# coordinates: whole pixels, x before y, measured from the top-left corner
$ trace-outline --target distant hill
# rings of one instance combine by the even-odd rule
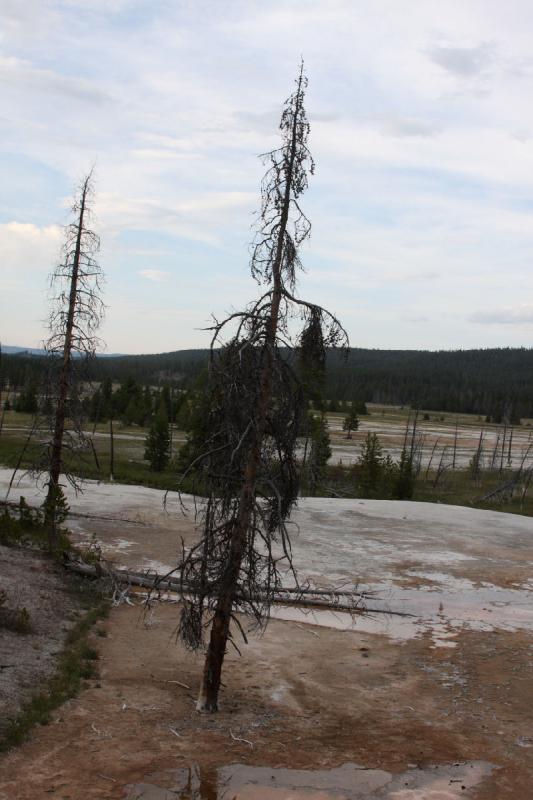
[[[165,382],[180,384],[195,380],[207,363],[210,351],[206,349],[190,349],[157,354],[124,355],[111,357],[97,357],[90,366],[92,380],[101,380],[107,378],[120,382],[132,377],[139,382],[154,384]]]
[[[26,354],[34,356],[44,356],[47,352],[42,348],[34,348],[6,345],[2,344],[1,349],[3,354]],[[98,355],[99,358],[112,358],[121,357],[123,354],[111,354],[103,353]]]
[[[422,409],[472,413],[488,416],[495,421],[503,418],[533,417],[533,349],[519,348],[500,348],[450,351],[376,350],[354,348],[344,356],[336,351],[328,353],[325,395],[328,399],[341,400],[362,399],[369,402],[416,406]],[[98,356],[89,366],[88,379],[98,382],[107,379],[120,383],[132,378],[140,384],[154,385],[168,383],[183,388],[193,387],[208,361],[209,350],[193,349],[154,354]],[[37,380],[44,369],[45,360],[19,352],[5,355],[2,361],[2,378],[22,387],[30,379]]]
[[[3,354],[16,354],[25,353],[31,355],[44,355],[45,353],[44,349],[15,346],[6,345],[2,344],[1,349]]]

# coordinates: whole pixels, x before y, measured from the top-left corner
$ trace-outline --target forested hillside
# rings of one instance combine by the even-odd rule
[[[350,399],[353,394],[369,402],[410,405],[429,410],[456,411],[488,415],[495,421],[500,421],[502,414],[514,419],[533,415],[533,349],[495,349],[448,351],[408,351],[352,349],[346,362],[337,353],[330,354],[327,377],[328,396],[338,399]]]
[[[340,400],[362,399],[368,402],[408,405],[430,410],[454,411],[487,415],[498,422],[503,415],[513,418],[533,416],[533,349],[503,349],[436,351],[350,349],[349,354],[329,353],[327,366],[326,393],[327,399]],[[98,382],[108,379],[119,384],[133,378],[138,384],[165,385],[191,389],[207,364],[208,350],[184,350],[160,354],[107,357],[98,357],[88,365],[87,380]],[[46,362],[42,357],[25,354],[2,354],[1,379],[4,387],[8,384],[17,391],[41,380],[46,370]]]

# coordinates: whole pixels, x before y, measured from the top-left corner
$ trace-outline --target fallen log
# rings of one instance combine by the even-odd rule
[[[137,525],[146,527],[148,523],[138,520],[123,518],[97,515],[69,510],[67,514],[67,517],[86,519],[92,519],[100,521],[107,521],[118,522]],[[8,507],[16,510],[20,509],[20,502],[10,501],[4,501],[0,501],[0,507]],[[34,510],[38,510],[43,506],[34,504],[27,502],[28,507]]]
[[[273,594],[270,599],[273,604],[313,609],[315,608],[352,614],[383,614],[406,617],[414,617],[409,613],[377,608],[371,608],[362,604],[363,593],[340,592],[335,590],[306,590],[290,587]],[[182,583],[157,574],[151,575],[119,569],[115,570],[99,564],[93,565],[78,561],[65,560],[64,566],[68,569],[82,575],[95,578],[108,577],[117,583],[149,589],[155,589],[161,592],[172,592],[182,596],[189,594],[195,594],[193,588]],[[251,598],[237,596],[235,601],[243,603],[249,600],[257,601],[266,600],[266,595],[258,594]],[[350,603],[340,601],[342,597],[346,598],[353,597],[358,599]]]
[[[518,487],[519,480],[516,478],[504,483],[480,497],[474,499],[473,503],[485,502],[497,498],[503,501],[505,500],[507,495],[509,495],[509,500],[511,500],[515,489]]]

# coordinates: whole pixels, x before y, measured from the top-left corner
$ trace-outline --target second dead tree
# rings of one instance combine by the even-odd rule
[[[67,227],[62,261],[52,273],[50,282],[53,295],[49,323],[50,336],[45,346],[50,359],[51,371],[49,378],[49,398],[52,409],[51,425],[52,437],[45,454],[44,467],[48,473],[47,496],[44,504],[45,512],[45,521],[48,527],[50,547],[54,547],[57,538],[56,525],[56,516],[61,496],[60,475],[65,469],[65,449],[76,449],[83,438],[80,424],[74,434],[66,429],[67,418],[75,423],[76,409],[81,404],[80,387],[75,385],[75,367],[81,365],[84,359],[94,356],[98,342],[96,332],[103,316],[104,307],[101,298],[102,270],[94,258],[99,249],[99,237],[88,226],[93,189],[91,172],[83,179],[72,209],[74,220]],[[76,481],[69,475],[71,482]]]
[[[261,188],[262,201],[257,235],[252,248],[251,273],[263,290],[258,301],[214,325],[209,375],[204,395],[205,412],[196,430],[192,431],[187,448],[194,460],[185,475],[194,476],[205,499],[201,512],[203,532],[199,543],[183,555],[177,571],[184,590],[178,633],[189,648],[200,649],[209,630],[202,681],[197,706],[200,711],[217,711],[222,668],[228,642],[235,644],[230,622],[247,638],[235,611],[247,612],[260,627],[268,622],[271,599],[282,584],[282,568],[294,574],[287,523],[299,491],[299,467],[296,456],[302,414],[306,413],[301,385],[289,352],[304,341],[308,360],[323,364],[325,348],[348,344],[345,332],[335,318],[319,306],[295,298],[296,271],[300,266],[298,247],[310,234],[310,223],[299,206],[299,197],[308,186],[307,170],[312,173],[314,165],[307,144],[309,128],[303,104],[307,80],[301,68],[294,92],[285,103],[280,125],[282,146],[263,156],[268,166]],[[296,322],[303,321],[303,333],[293,333]],[[233,331],[225,345],[221,337],[226,330]]]

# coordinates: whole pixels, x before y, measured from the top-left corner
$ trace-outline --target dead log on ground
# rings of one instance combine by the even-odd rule
[[[409,613],[369,607],[363,604],[363,599],[370,596],[368,594],[348,591],[309,589],[301,589],[297,587],[291,587],[277,591],[272,601],[277,605],[282,605],[301,608],[320,609],[352,614],[373,614],[377,613],[397,616],[410,617],[415,616]],[[66,559],[64,565],[67,569],[88,577],[96,578],[109,577],[116,585],[123,584],[151,590],[156,590],[160,593],[177,592],[182,595],[191,592],[190,588],[180,582],[161,576],[156,573],[151,575],[122,569],[114,570],[101,563],[94,565]],[[258,593],[256,600],[261,602],[262,596]]]

